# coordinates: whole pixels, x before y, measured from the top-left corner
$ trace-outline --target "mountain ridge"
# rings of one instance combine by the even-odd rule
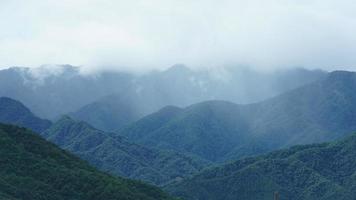
[[[74,120],[68,116],[64,116],[52,124],[46,124],[45,130],[37,131],[38,123],[43,122],[31,112],[31,111],[18,101],[8,98],[2,98],[0,101],[0,122],[15,124],[19,124],[36,132],[44,138],[54,143],[60,147],[80,157],[99,169],[110,173],[116,175],[134,179],[143,180],[156,185],[162,185],[177,179],[189,176],[199,171],[210,163],[202,159],[192,156],[172,151],[149,148],[130,142],[121,136],[117,136],[113,133],[101,131],[97,129],[85,122]],[[21,123],[17,120],[18,116],[22,119],[25,117],[25,123]],[[5,121],[1,116],[7,116]],[[5,99],[8,104],[2,103]]]
[[[274,191],[279,191],[281,199],[301,199],[310,200],[314,199],[327,200],[325,199],[349,200],[356,199],[356,181],[355,177],[356,173],[356,164],[355,160],[356,152],[356,132],[354,134],[336,142],[296,146],[292,147],[288,149],[275,151],[261,156],[246,158],[213,168],[207,169],[195,176],[168,186],[165,189],[176,195],[188,200],[193,199],[197,200],[204,199],[224,200],[241,199],[272,199]]]
[[[355,121],[356,117],[356,88],[356,72],[332,72],[325,78],[258,103],[240,105],[224,101],[208,101],[192,105],[182,109],[177,115],[172,115],[169,121],[161,124],[153,130],[151,117],[167,119],[160,111],[143,118],[121,130],[117,133],[139,144],[184,152],[192,153],[210,161],[217,162],[240,158],[294,145],[330,141],[344,136],[351,132],[356,131]]]
[[[36,116],[25,106],[20,102],[16,100],[6,97],[0,97],[0,122],[6,123],[10,123],[16,125],[25,127],[30,128],[35,131],[40,132],[44,131],[46,129],[51,125],[51,121],[47,120],[41,119]]]
[[[326,72],[301,69],[286,70],[264,73],[255,71],[251,69],[243,69],[237,70],[232,68],[228,68],[220,70],[192,70],[182,65],[176,65],[164,71],[145,74],[132,80],[132,84],[123,91],[99,98],[95,101],[90,103],[71,113],[71,117],[85,121],[102,130],[109,131],[114,131],[122,129],[131,123],[147,115],[155,112],[165,106],[171,105],[181,107],[185,107],[200,102],[215,99],[220,99],[233,102],[248,103],[259,101],[311,82],[318,80],[326,76]]]
[[[113,134],[101,131],[94,128],[85,122],[74,120],[67,116],[64,116],[43,133],[40,134],[48,140],[73,153],[100,169],[111,173],[117,175],[135,179],[143,180],[153,184],[160,185],[165,184],[173,180],[189,176],[197,172],[209,164],[208,162],[186,155],[171,151],[164,151],[145,147],[131,143],[124,138]]]

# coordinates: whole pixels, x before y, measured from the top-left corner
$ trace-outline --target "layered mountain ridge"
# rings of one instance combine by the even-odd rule
[[[211,163],[194,156],[184,154],[172,151],[150,148],[135,144],[120,136],[115,135],[114,133],[106,132],[96,129],[85,122],[74,120],[67,116],[64,116],[51,125],[48,121],[37,118],[31,111],[18,101],[8,98],[0,98],[0,110],[2,110],[1,116],[9,116],[5,119],[0,117],[0,122],[15,124],[37,131],[35,124],[40,125],[45,121],[46,130],[37,133],[49,141],[89,162],[92,165],[103,171],[109,172],[114,175],[141,180],[157,185],[163,185],[178,179],[193,175]],[[19,119],[27,119],[25,120],[18,120],[17,116],[22,117]],[[6,100],[7,104],[1,103]]]
[[[84,122],[76,121],[66,116],[64,116],[50,127],[50,128],[41,134],[44,138],[77,155],[99,169],[109,172],[113,174],[130,178],[142,180],[158,185],[162,185],[177,179],[181,179],[185,177],[193,175],[209,164],[209,162],[190,156],[171,151],[167,151],[145,147],[128,142],[125,138],[101,131],[96,129]]]
[[[195,104],[168,114],[164,109],[141,119],[118,132],[136,143],[148,146],[166,149],[171,149],[182,152],[191,153],[214,162],[221,162],[246,156],[253,155],[293,145],[329,141],[342,137],[356,130],[356,86],[356,73],[340,71],[336,71],[329,74],[326,78],[287,92],[273,98],[257,103],[244,105],[240,105],[224,101],[209,101]]]

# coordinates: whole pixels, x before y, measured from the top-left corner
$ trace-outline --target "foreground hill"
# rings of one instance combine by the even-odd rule
[[[191,153],[211,161],[218,162],[239,158],[285,147],[297,144],[304,144],[334,140],[356,130],[356,73],[340,71],[331,73],[324,79],[285,93],[276,97],[259,103],[244,105],[239,105],[223,101],[209,101],[193,105],[183,109],[177,108],[166,108],[145,117],[132,124],[118,133],[139,144],[164,149],[171,149],[187,153]]]
[[[4,123],[8,123],[24,127],[29,128],[37,132],[41,132],[46,129],[51,125],[51,121],[41,119],[36,116],[26,107],[21,103],[13,99],[5,97],[0,97],[0,122]]]
[[[120,199],[145,199],[149,200],[164,199],[171,199],[158,188],[134,181],[120,178],[115,178],[104,173],[98,171],[76,157],[60,149],[54,145],[35,135],[30,131],[26,129],[13,126],[0,124],[0,197],[3,199],[13,199],[60,200],[64,199],[73,200]]]
[[[179,179],[196,173],[204,167],[209,163],[189,156],[169,151],[164,151],[148,148],[128,142],[123,138],[119,136],[112,136],[108,133],[96,129],[84,122],[79,122],[67,117],[63,117],[55,123],[47,130],[41,134],[44,138],[73,153],[100,169],[116,175],[143,180],[157,185],[161,185],[176,179]]]
[[[215,168],[205,170],[200,174],[172,185],[165,188],[173,194],[188,200],[233,200],[237,199],[256,200],[271,200],[275,191],[279,191],[281,199],[296,200],[356,200],[356,133],[345,139],[337,142],[293,147],[289,149],[277,151],[263,156],[247,158]]]

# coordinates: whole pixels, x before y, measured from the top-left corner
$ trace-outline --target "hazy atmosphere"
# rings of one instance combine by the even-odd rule
[[[167,68],[177,63],[182,63],[194,68],[233,65],[239,66],[245,65],[260,69],[270,69],[300,66],[308,68],[320,68],[328,70],[339,69],[355,70],[356,56],[356,36],[355,32],[356,26],[356,4],[352,0],[334,1],[328,0],[294,1],[290,0],[250,1],[242,0],[232,1],[200,0],[192,1],[184,0],[178,1],[154,0],[150,1],[140,0],[127,1],[119,0],[86,0],[66,1],[2,0],[0,4],[0,68],[6,68],[10,66],[23,66],[32,67],[44,64],[70,64],[80,66],[85,66],[85,70],[104,69],[122,69],[136,71]]]
[[[167,0],[0,0],[0,200],[223,200],[356,200],[356,2],[347,0]]]

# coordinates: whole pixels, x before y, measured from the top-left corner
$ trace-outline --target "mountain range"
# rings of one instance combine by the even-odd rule
[[[303,69],[297,69],[264,73],[258,72],[247,68],[243,70],[235,70],[232,68],[228,68],[218,71],[197,71],[191,70],[183,65],[175,65],[167,70],[159,72],[152,72],[136,78],[132,82],[132,86],[124,92],[115,93],[98,99],[90,104],[86,105],[70,114],[73,118],[87,122],[97,128],[102,130],[111,131],[116,131],[125,127],[131,123],[147,115],[157,111],[163,107],[171,105],[184,107],[199,102],[216,99],[222,99],[237,103],[249,103],[259,101],[298,87],[320,79],[326,76],[326,72],[316,70],[312,71]]]
[[[141,181],[159,186],[173,195],[187,199],[273,199],[273,192],[278,192],[282,199],[353,200],[356,195],[355,163],[356,151],[356,114],[356,73],[344,71],[325,72],[321,71],[295,70],[264,74],[247,70],[237,73],[213,74],[207,71],[196,71],[177,65],[165,71],[156,71],[141,75],[126,73],[105,73],[96,77],[81,74],[80,69],[70,66],[57,66],[57,70],[47,72],[46,67],[34,71],[23,68],[14,68],[0,71],[0,82],[4,82],[6,86],[0,85],[0,95],[10,93],[9,97],[0,97],[0,122],[13,125],[0,125],[1,143],[0,152],[8,163],[3,166],[6,171],[0,174],[0,198],[19,199],[29,196],[33,199],[49,199],[51,191],[55,199],[171,199],[164,192]],[[96,184],[91,188],[83,183],[94,180]],[[58,169],[64,177],[50,171]],[[61,90],[56,89],[63,82],[67,82]],[[10,81],[2,80],[1,76],[8,77]],[[3,90],[8,86],[16,90]],[[73,104],[67,102],[77,98]],[[50,116],[51,122],[43,116]],[[20,100],[13,100],[15,95]],[[40,135],[44,140],[33,134]]]
[[[163,149],[168,149],[196,155],[204,159],[216,162],[221,162],[261,153],[298,144],[305,144],[329,141],[342,137],[356,130],[356,72],[335,71],[322,79],[258,103],[240,105],[224,101],[209,101],[196,104],[184,108],[170,107],[164,108],[133,123],[127,127],[119,131],[119,134],[128,138],[133,142],[152,147]]]
[[[49,141],[89,162],[91,164],[101,170],[119,176],[142,180],[157,185],[163,185],[177,179],[181,179],[194,174],[210,164],[211,163],[193,156],[183,154],[178,152],[145,147],[130,142],[126,139],[113,133],[101,131],[84,122],[74,120],[67,116],[64,116],[54,123],[39,118],[21,103],[10,98],[2,97],[0,101],[1,116],[8,116],[7,118],[1,117],[0,122],[13,124],[28,128],[36,132],[39,124],[46,123],[44,129],[36,133]],[[26,120],[17,120],[17,115]]]
[[[16,67],[0,70],[0,96],[6,96],[20,101],[39,117],[54,120],[64,114],[69,114],[76,119],[88,122],[96,128],[107,131],[116,130],[146,115],[156,111],[166,105],[185,106],[207,100],[222,99],[238,103],[249,103],[259,101],[324,77],[326,72],[316,70],[294,69],[271,72],[260,72],[247,68],[237,70],[233,67],[226,67],[208,70],[199,69],[193,70],[183,65],[175,65],[166,70],[149,72],[138,74],[127,72],[109,71],[87,74],[81,71],[81,68],[69,65],[44,65],[37,68]]]
[[[336,71],[329,74],[324,78],[264,101],[258,103],[242,105],[224,101],[208,101],[181,108],[173,106],[166,107],[155,113],[148,115],[124,128],[120,129],[117,134],[101,131],[86,123],[71,119],[66,117],[54,124],[48,131],[42,132],[44,137],[64,148],[69,150],[87,160],[101,169],[115,174],[144,180],[159,185],[194,174],[207,166],[209,162],[220,163],[287,147],[298,144],[305,144],[329,141],[342,137],[356,130],[354,123],[356,108],[355,104],[356,98],[355,92],[356,76],[354,72]],[[4,104],[7,109],[7,113],[17,113]],[[185,168],[174,167],[177,162]],[[29,110],[20,105],[19,110]],[[141,155],[150,155],[148,159]],[[13,121],[14,124],[22,125]]]

